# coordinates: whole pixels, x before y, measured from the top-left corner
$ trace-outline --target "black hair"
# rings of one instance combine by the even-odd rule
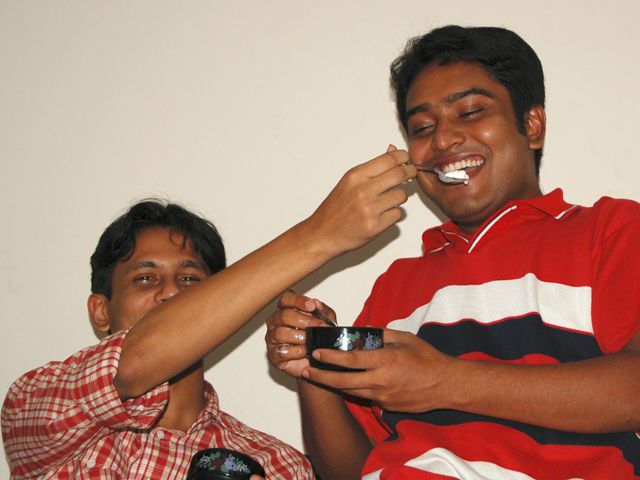
[[[517,34],[507,29],[496,27],[466,27],[451,25],[432,30],[426,34],[409,40],[402,54],[391,63],[391,84],[395,94],[398,115],[403,127],[407,130],[406,105],[406,98],[408,90],[418,74],[426,67],[433,64],[444,66],[460,62],[475,63],[480,65],[498,82],[505,86],[509,93],[520,133],[526,134],[525,115],[533,106],[539,105],[544,107],[545,99],[544,76],[541,62],[532,48]],[[542,155],[542,149],[535,151],[535,166],[538,174]]]
[[[110,300],[112,292],[112,279],[114,267],[118,262],[127,260],[133,253],[136,245],[136,237],[142,230],[153,227],[165,227],[183,235],[183,246],[190,240],[195,251],[205,263],[211,275],[225,268],[226,258],[223,242],[215,226],[207,220],[177,204],[165,202],[158,199],[147,199],[135,204],[126,212],[110,224],[103,233],[91,258],[91,292],[103,294]]]

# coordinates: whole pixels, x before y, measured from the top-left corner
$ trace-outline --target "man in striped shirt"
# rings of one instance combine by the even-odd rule
[[[543,196],[537,179],[546,127],[542,65],[534,51],[516,33],[500,28],[447,26],[412,40],[391,67],[398,114],[408,138],[408,152],[412,163],[445,173],[444,181],[427,170],[416,177],[423,191],[451,220],[423,232],[423,256],[396,260],[378,279],[355,324],[385,327],[384,349],[359,352],[315,351],[313,356],[322,361],[364,370],[356,374],[312,369],[305,358],[304,340],[294,329],[318,323],[308,313],[322,306],[316,301],[289,292],[280,299],[280,308],[268,322],[267,342],[271,363],[298,379],[305,438],[320,474],[332,479],[397,480],[456,479],[474,480],[589,479],[640,479],[640,319],[640,257],[637,253],[637,239],[640,235],[640,205],[633,201],[602,198],[591,208],[566,203],[559,188]],[[451,178],[463,178],[466,182],[450,183]]]

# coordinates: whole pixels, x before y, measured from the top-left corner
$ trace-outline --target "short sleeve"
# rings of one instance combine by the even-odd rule
[[[621,210],[631,210],[623,217],[632,219],[620,225],[616,220],[623,212],[613,211],[607,215],[609,225],[602,234],[602,238],[596,244],[593,252],[594,260],[592,300],[592,317],[595,336],[603,352],[610,353],[620,351],[640,330],[640,256],[638,252],[638,240],[640,236],[640,207],[633,201]]]
[[[152,427],[166,407],[168,400],[168,384],[163,384],[137,398],[121,401],[113,382],[118,366],[122,344],[128,332],[124,331],[105,338],[99,344],[80,351],[62,362],[51,362],[27,373],[12,384],[5,399],[2,410],[2,431],[5,450],[13,473],[23,475],[46,471],[64,462],[115,430],[127,428],[147,429]]]

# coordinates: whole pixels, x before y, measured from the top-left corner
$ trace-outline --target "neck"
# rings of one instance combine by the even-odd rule
[[[499,210],[503,208],[509,201],[527,200],[542,196],[543,194],[538,184],[536,183],[513,198],[507,201],[497,209],[493,210],[489,215],[484,215],[475,221],[453,220],[454,222],[461,232],[467,235],[473,235],[477,229],[483,225],[487,220]]]
[[[169,385],[169,401],[166,409],[162,416],[158,422],[157,426],[173,430],[186,431],[191,427],[205,406],[204,389],[204,372],[201,360],[177,376],[170,380]]]

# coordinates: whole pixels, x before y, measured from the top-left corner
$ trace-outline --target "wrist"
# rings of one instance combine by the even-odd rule
[[[325,233],[324,222],[316,220],[313,215],[294,226],[291,230],[302,239],[306,251],[313,255],[324,263],[344,253],[350,249],[345,246],[341,246],[339,241],[340,235],[331,234]]]

